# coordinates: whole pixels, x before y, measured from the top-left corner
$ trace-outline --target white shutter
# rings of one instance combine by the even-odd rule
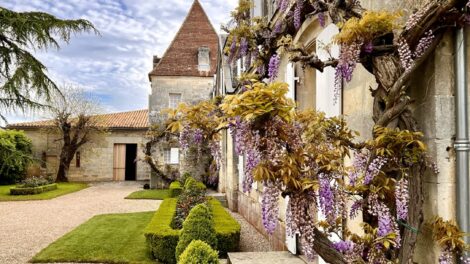
[[[179,162],[179,149],[177,148],[171,148],[170,153],[170,163],[173,164],[178,164]]]
[[[297,242],[296,238],[297,234],[293,234],[293,236],[289,236],[286,232],[286,246],[289,252],[290,252],[295,255],[296,253],[297,255]],[[289,202],[289,196],[286,196],[285,199],[285,204],[288,205]],[[287,209],[288,206],[286,206],[286,211]],[[286,213],[287,215],[287,212]]]
[[[316,102],[317,110],[325,112],[328,117],[337,116],[341,114],[341,96],[335,100],[335,91],[334,87],[335,79],[335,69],[331,67],[326,67],[323,72],[317,71],[316,74]],[[333,24],[331,24],[322,31],[317,38],[317,48],[316,53],[321,60],[326,60],[330,58],[329,53],[322,47],[331,43],[333,38],[339,31],[337,27]],[[339,55],[339,45],[331,45],[331,55],[337,58]]]
[[[254,3],[253,12],[253,16],[255,17],[259,17],[263,16],[263,11],[262,13],[263,7],[263,0],[254,0],[253,3]]]
[[[295,102],[295,71],[294,64],[290,62],[287,65],[285,76],[285,81],[289,86],[289,90],[286,96],[287,96],[287,98],[293,99]]]
[[[244,169],[244,157],[243,155],[239,155],[238,158],[238,162],[237,166],[238,170],[239,190],[242,191],[243,191],[243,187]]]

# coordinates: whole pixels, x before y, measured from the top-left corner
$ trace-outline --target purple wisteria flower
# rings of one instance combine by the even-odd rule
[[[228,64],[231,64],[236,57],[237,45],[237,38],[235,37],[233,37],[229,52],[229,55],[227,60]]]
[[[371,183],[373,180],[379,173],[381,169],[387,162],[387,158],[381,156],[377,156],[369,165],[365,174],[364,183],[365,184],[367,185]]]
[[[294,12],[294,25],[296,29],[299,29],[301,25],[301,15],[303,7],[303,0],[297,0],[296,2],[296,6]]]
[[[408,207],[409,197],[408,184],[408,180],[404,177],[398,181],[396,185],[395,192],[396,202],[397,214],[397,218],[399,219],[406,220],[408,216]]]
[[[278,200],[280,193],[280,189],[271,182],[264,182],[263,192],[261,205],[262,213],[262,222],[265,229],[269,234],[273,234],[276,228],[278,220],[279,208],[278,204]]]
[[[343,254],[354,250],[354,242],[348,240],[344,241],[340,240],[342,241],[332,243],[332,247]]]
[[[328,222],[332,224],[334,223],[336,217],[335,210],[335,205],[334,207],[335,202],[334,198],[335,198],[330,181],[325,175],[321,174],[319,176],[319,186],[320,184],[319,193],[319,198],[320,206],[324,215],[326,216]]]
[[[248,43],[247,39],[243,37],[243,39],[242,37],[240,41],[240,45],[239,54],[242,56],[246,56],[248,51]]]
[[[277,77],[280,63],[280,58],[278,54],[274,54],[270,59],[269,64],[268,75],[270,79],[270,81],[272,81]]]
[[[318,15],[318,20],[320,24],[321,27],[325,27],[326,23],[326,20],[325,13],[321,12]]]

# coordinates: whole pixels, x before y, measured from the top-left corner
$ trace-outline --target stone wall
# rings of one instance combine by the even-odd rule
[[[92,141],[82,146],[80,150],[80,167],[76,167],[76,162],[75,158],[72,160],[68,177],[70,181],[113,181],[113,172],[114,144],[137,144],[137,154],[138,158],[143,156],[142,151],[142,144],[145,142],[144,137],[146,131],[119,130],[117,131],[109,131],[105,133],[93,136]],[[26,135],[32,139],[33,145],[33,153],[36,159],[41,160],[43,156],[44,151],[47,157],[47,173],[55,177],[58,166],[58,159],[61,149],[60,136],[57,134],[53,134],[45,130],[36,129],[34,130],[25,130]],[[137,180],[149,180],[149,169],[147,164],[141,161],[137,161],[137,171],[136,176]]]
[[[440,173],[436,175],[430,173],[425,176],[425,196],[424,213],[425,221],[429,220],[438,215],[446,219],[456,219],[456,199],[455,152],[453,146],[455,138],[455,109],[454,84],[455,80],[454,55],[454,36],[450,31],[437,48],[436,51],[420,69],[413,80],[412,89],[409,93],[412,98],[416,100],[413,106],[419,129],[424,132],[424,140],[427,145],[430,158],[437,163]],[[354,72],[352,81],[344,84],[340,101],[342,112],[346,119],[350,128],[360,133],[358,140],[365,140],[372,138],[372,130],[374,123],[372,119],[373,99],[369,89],[377,87],[374,77],[359,64]],[[242,193],[234,183],[238,181],[237,158],[233,153],[233,142],[230,136],[225,136],[222,143],[226,145],[227,151],[225,159],[226,163],[222,175],[225,189],[230,209],[239,211],[245,218],[262,232],[259,196],[259,191],[254,191],[249,194]],[[315,70],[298,68],[297,75],[299,79],[296,93],[299,110],[317,106],[316,103],[323,98],[316,98],[316,80],[317,76]],[[437,263],[440,251],[436,243],[432,242],[431,234],[423,228],[415,256],[415,261],[419,263]],[[300,33],[295,38],[296,43],[301,43],[311,51],[315,48],[313,42],[320,31],[316,22],[312,19],[307,23],[301,26]],[[377,10],[397,8],[397,1],[363,1],[364,7]],[[354,220],[348,220],[348,225],[351,231],[361,234],[362,230],[358,223],[361,215]],[[283,78],[286,61],[284,57],[280,66],[279,81]],[[277,229],[275,235],[271,239],[281,240]],[[279,219],[280,226],[284,226],[282,214]],[[470,48],[470,35],[468,35],[467,48]],[[470,59],[467,57],[467,66],[470,70]],[[274,247],[279,250],[283,247]]]
[[[181,102],[188,103],[196,103],[202,100],[209,99],[211,96],[211,92],[213,88],[213,77],[199,77],[177,76],[152,76],[151,81],[151,93],[149,96],[149,102],[150,122],[155,123],[160,120],[158,114],[161,110],[169,108],[169,93],[178,93],[182,95]]]
[[[181,94],[181,103],[194,104],[199,102],[211,98],[211,93],[213,88],[214,78],[210,77],[173,76],[151,76],[151,88],[152,92],[149,96],[149,100],[150,122],[153,124],[163,121],[163,117],[159,113],[163,110],[169,108],[169,95],[173,93]],[[203,165],[207,163],[207,156],[202,157],[200,162],[195,165],[193,157],[185,157],[180,149],[179,165],[174,166],[179,169],[180,173],[190,172],[194,176],[198,178],[205,173],[206,166]],[[174,147],[178,147],[178,143],[167,144],[169,143],[163,143],[155,148],[154,157],[158,160],[159,164],[165,164],[164,159],[163,152],[165,148]],[[155,180],[152,185],[157,184],[156,178]]]

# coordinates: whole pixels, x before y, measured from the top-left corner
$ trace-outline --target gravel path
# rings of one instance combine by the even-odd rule
[[[141,189],[140,184],[136,183],[122,182],[124,183],[104,183],[94,184],[86,189],[50,200],[17,202],[0,202],[0,263],[14,264],[19,263],[26,263],[39,251],[63,235],[94,216],[99,214],[150,211],[158,209],[160,201],[152,200],[133,200],[123,199],[132,192]]]
[[[243,218],[240,214],[227,210],[240,224],[241,228],[240,241],[240,252],[263,252],[272,251],[269,244],[268,240]]]

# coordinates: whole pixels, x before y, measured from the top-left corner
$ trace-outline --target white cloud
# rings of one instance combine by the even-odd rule
[[[189,0],[156,1],[140,0],[63,0],[59,1],[51,0],[3,0],[1,6],[17,11],[40,11],[49,13],[64,19],[84,18],[89,20],[100,30],[100,36],[89,34],[83,34],[73,37],[69,45],[63,45],[60,51],[51,50],[39,53],[38,57],[48,67],[50,75],[59,83],[73,83],[82,86],[101,98],[104,108],[108,111],[121,111],[147,108],[149,84],[147,75],[152,66],[152,58],[154,54],[162,55],[178,30],[193,1]],[[216,30],[219,30],[221,23],[225,23],[229,20],[230,12],[236,5],[239,0],[200,0]],[[11,114],[11,121],[35,118]]]

